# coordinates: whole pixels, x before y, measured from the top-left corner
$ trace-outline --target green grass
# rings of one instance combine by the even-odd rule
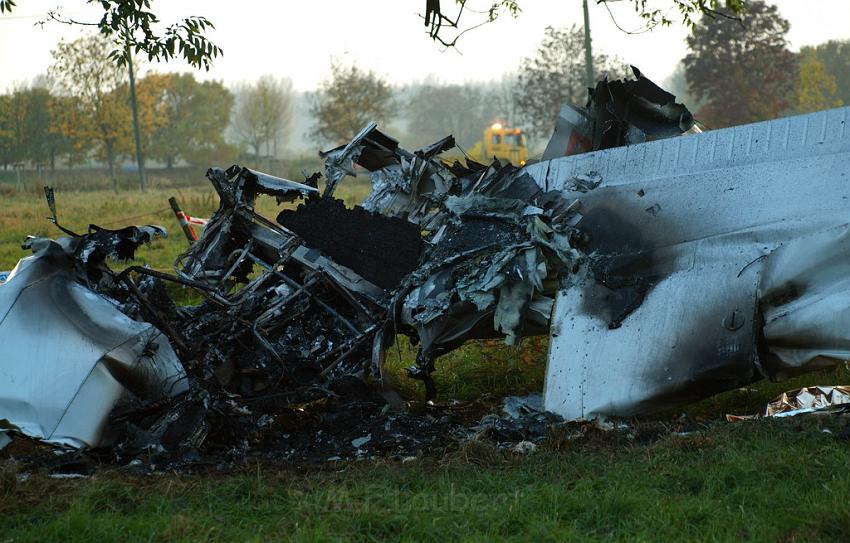
[[[56,196],[59,220],[62,225],[77,232],[85,232],[91,222],[107,228],[118,228],[132,224],[158,224],[166,226],[171,234],[167,239],[154,241],[151,246],[141,248],[137,254],[139,262],[147,263],[157,268],[170,269],[177,254],[186,248],[186,241],[168,205],[168,196],[176,195],[186,209],[200,216],[206,216],[213,211],[213,191],[201,187],[175,190],[153,189],[143,194],[137,191],[124,191],[117,194],[111,191],[79,192],[56,191]],[[3,212],[0,216],[0,268],[9,270],[22,256],[27,256],[28,252],[21,249],[21,244],[27,235],[56,238],[63,235],[46,217],[50,214],[42,194],[31,192],[9,194],[3,198]]]
[[[88,480],[56,481],[37,474],[27,482],[9,486],[0,497],[0,515],[4,520],[1,541],[264,541],[268,540],[447,541],[537,540],[546,541],[846,541],[850,535],[850,444],[837,437],[842,421],[832,418],[809,417],[793,420],[718,425],[707,432],[682,436],[671,435],[644,445],[616,433],[589,432],[585,437],[521,458],[504,452],[485,465],[468,455],[451,454],[441,460],[425,458],[406,463],[363,462],[304,473],[294,469],[253,466],[236,475],[133,477],[103,470]]]
[[[542,390],[545,371],[548,338],[537,337],[525,339],[519,347],[511,347],[498,340],[472,342],[438,359],[436,366],[437,370],[433,375],[440,399],[474,400],[485,394],[496,399],[508,395],[521,395]],[[388,350],[387,369],[391,376],[394,387],[406,398],[424,399],[424,387],[420,381],[407,378],[405,369],[415,363],[416,351],[405,338],[400,336],[397,345]]]
[[[164,188],[152,182],[153,187],[143,193],[134,189],[121,190],[117,193],[109,189],[81,191],[57,188],[55,193],[59,220],[63,226],[77,232],[84,232],[90,223],[111,229],[134,224],[158,224],[166,227],[170,234],[167,239],[154,241],[150,246],[142,247],[137,253],[137,261],[164,270],[171,270],[175,257],[187,247],[187,242],[168,204],[168,197],[176,196],[184,210],[192,216],[209,217],[218,208],[218,199],[210,184],[202,176],[197,179],[188,179],[182,182],[175,182]],[[9,270],[28,252],[21,250],[21,245],[27,235],[57,237],[64,235],[47,219],[49,212],[40,183],[19,192],[8,186],[0,186],[0,199],[3,211],[0,215],[0,270]],[[363,179],[354,179],[342,184],[336,195],[351,205],[362,200],[368,192],[368,187]],[[273,218],[282,207],[277,206],[273,198],[261,196],[257,206],[260,213]]]

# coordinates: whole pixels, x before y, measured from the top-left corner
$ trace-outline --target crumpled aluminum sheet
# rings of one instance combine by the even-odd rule
[[[769,417],[789,417],[801,414],[828,411],[850,407],[850,386],[810,386],[782,393],[766,405],[764,410],[759,415],[727,415],[727,420],[731,422]]]
[[[63,238],[58,241],[40,240],[32,245],[36,254],[21,260],[0,289],[0,429],[17,432],[56,445],[75,448],[94,447],[107,444],[109,440],[107,421],[112,408],[129,392],[142,399],[153,400],[183,392],[188,389],[183,368],[166,337],[151,324],[133,320],[120,311],[115,302],[82,285],[74,271],[75,260],[71,256],[79,243],[77,239]]]
[[[765,259],[759,287],[760,302],[759,307],[764,321],[763,335],[770,351],[761,355],[761,364],[771,371],[774,379],[784,379],[807,372],[831,367],[850,359],[850,335],[847,324],[850,318],[850,225],[842,225],[796,239],[775,250]]]

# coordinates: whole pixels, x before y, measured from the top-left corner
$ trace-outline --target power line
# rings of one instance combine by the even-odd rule
[[[604,5],[613,23],[617,29],[629,35],[639,35],[651,31],[661,23],[658,20],[651,23],[648,23],[642,27],[630,31],[623,28],[619,25],[607,2],[602,2]],[[672,8],[668,8],[662,16],[662,18],[666,18]]]
[[[40,15],[0,15],[0,22],[12,20],[42,19],[45,20],[47,19],[47,14]]]
[[[24,15],[0,15],[0,22],[16,20],[24,21],[36,19],[45,22],[51,21],[50,12],[46,12],[42,14]],[[72,15],[84,13],[79,10],[72,10],[64,13]]]

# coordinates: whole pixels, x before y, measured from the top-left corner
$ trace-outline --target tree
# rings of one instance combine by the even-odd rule
[[[162,89],[157,102],[152,108],[160,120],[160,126],[153,131],[146,146],[148,156],[160,161],[170,168],[180,160],[192,161],[198,154],[208,150],[215,150],[224,146],[224,132],[229,122],[234,99],[232,93],[223,86],[221,82],[213,81],[198,82],[191,73],[173,73],[162,75],[150,75],[139,82],[140,92],[148,86],[148,80],[153,84],[157,77],[162,83],[156,85]]]
[[[166,61],[180,56],[193,67],[209,69],[213,58],[222,54],[222,50],[203,35],[209,29],[214,28],[213,24],[203,16],[191,16],[163,27],[155,13],[150,10],[150,0],[85,0],[89,4],[98,5],[104,12],[99,22],[85,22],[63,17],[57,8],[48,12],[47,20],[41,22],[53,21],[66,24],[96,27],[105,43],[112,47],[107,56],[119,68],[127,66],[129,73],[129,89],[140,184],[141,190],[145,189],[144,162],[138,112],[135,80],[134,55],[143,52],[147,54],[148,60]],[[15,5],[15,0],[0,0],[0,14],[11,12]],[[110,169],[113,173],[113,161],[110,143],[108,153]]]
[[[126,72],[111,61],[108,51],[108,45],[103,37],[96,35],[77,39],[72,42],[61,42],[53,52],[54,62],[48,73],[55,83],[58,93],[73,98],[61,112],[62,133],[72,139],[91,141],[99,158],[108,164],[110,177],[116,190],[115,164],[119,155],[132,152],[131,114],[125,92],[121,92]]]
[[[4,104],[3,129],[7,159],[12,164],[23,164],[26,160],[27,133],[28,129],[27,125],[31,107],[30,100],[25,87],[16,85],[6,99]]]
[[[850,105],[850,40],[831,40],[813,47],[801,47],[801,55],[804,57],[812,51],[814,52],[818,60],[822,62],[828,74],[835,78],[836,88],[836,97],[841,100],[843,104]]]
[[[9,165],[14,163],[14,156],[15,152],[14,145],[14,134],[12,124],[12,119],[10,114],[13,108],[10,94],[2,94],[0,97],[0,165],[2,165],[4,170],[8,168]]]
[[[396,114],[398,106],[393,96],[393,90],[387,82],[372,71],[363,71],[353,65],[347,67],[334,61],[331,66],[331,78],[321,82],[318,91],[311,96],[312,103],[310,109],[315,121],[311,136],[320,144],[328,143],[335,144],[343,142],[351,138],[371,120],[385,125]]]
[[[22,92],[27,103],[27,114],[24,127],[24,146],[22,155],[32,164],[39,166],[48,164],[51,168],[55,167],[55,158],[63,144],[63,138],[56,132],[55,121],[52,115],[50,104],[53,98],[49,90],[42,86],[34,85]]]
[[[144,157],[148,148],[152,145],[155,133],[169,122],[165,101],[170,76],[166,74],[151,73],[136,82],[136,91],[137,106],[140,134],[140,141]],[[115,91],[118,97],[122,97],[126,100],[130,95],[129,85],[123,82]],[[135,149],[125,155],[128,159],[135,157]]]
[[[25,85],[16,85],[9,94],[3,95],[0,110],[0,153],[4,167],[10,164],[21,163],[30,163],[38,166],[48,164],[52,166],[61,140],[54,132],[54,120],[51,114],[50,103],[52,99],[49,91],[42,86],[35,84],[31,86]]]
[[[519,115],[517,103],[517,82],[518,78],[516,74],[506,73],[501,76],[501,78],[490,85],[487,93],[488,99],[492,104],[496,117],[502,120],[509,126],[518,126],[519,122]]]
[[[470,149],[476,141],[481,139],[483,130],[496,119],[493,118],[495,109],[486,91],[479,86],[465,85],[440,85],[436,83],[426,83],[416,89],[406,110],[413,142],[418,146],[423,146],[434,142],[451,133],[461,148]]]
[[[260,157],[262,145],[266,146],[266,156],[277,156],[277,142],[284,140],[291,122],[294,99],[291,80],[287,79],[278,80],[268,75],[260,78],[254,85],[244,86],[238,92],[233,122],[233,129],[239,141],[252,149],[254,156]]]
[[[48,105],[51,117],[51,134],[56,142],[55,155],[64,157],[64,163],[69,168],[84,162],[92,150],[93,143],[87,136],[81,126],[83,113],[74,96],[62,95],[53,94]]]
[[[103,17],[97,22],[84,22],[63,17],[57,10],[49,11],[47,20],[73,25],[97,27],[100,35],[107,39],[104,44],[112,45],[107,55],[119,66],[127,65],[131,54],[143,52],[147,55],[149,60],[167,61],[179,55],[193,67],[209,69],[212,59],[222,54],[222,50],[205,37],[204,32],[215,27],[203,16],[194,16],[185,18],[176,23],[163,27],[158,24],[162,22],[150,9],[151,0],[85,0],[86,3],[99,6],[103,11]],[[0,14],[11,13],[16,6],[16,0],[0,0]]]
[[[704,16],[702,22],[694,28],[687,40],[690,51],[684,60],[689,90],[699,100],[706,100],[705,106],[697,112],[697,117],[712,128],[743,124],[777,117],[790,108],[794,100],[793,94],[797,64],[794,54],[789,50],[786,37],[789,27],[788,22],[780,16],[776,7],[756,0],[748,3],[747,12],[742,22]]]
[[[796,87],[796,112],[801,113],[807,113],[841,106],[843,103],[841,99],[837,98],[837,86],[835,76],[828,72],[825,65],[818,57],[814,50],[810,50],[801,55],[799,78]]]
[[[475,10],[467,10],[478,15],[478,21],[461,23],[468,0],[452,0],[450,3],[456,6],[457,11],[449,15],[442,9],[441,0],[425,0],[425,12],[423,18],[431,38],[447,47],[455,46],[459,38],[468,31],[492,22],[506,13],[515,18],[521,13],[520,0],[493,0],[487,11]],[[736,19],[745,12],[749,0],[666,0],[671,4],[667,7],[655,4],[648,5],[647,0],[628,0],[633,6],[636,13],[645,21],[648,30],[658,25],[669,26],[675,22],[669,14],[673,10],[680,15],[682,24],[691,28],[695,27],[700,15],[716,18],[727,18]],[[621,0],[592,0],[599,4]]]
[[[561,105],[565,103],[576,104],[583,104],[587,101],[588,93],[585,84],[584,41],[583,29],[574,25],[569,28],[559,28],[547,27],[534,57],[526,58],[521,61],[515,92],[517,112],[527,125],[527,130],[530,135],[545,137],[550,135],[554,127]],[[627,73],[624,65],[601,54],[596,54],[593,61],[598,74],[616,78],[625,77]]]

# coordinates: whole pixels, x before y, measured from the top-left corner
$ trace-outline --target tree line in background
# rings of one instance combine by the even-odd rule
[[[562,103],[582,104],[588,99],[584,82],[583,30],[575,27],[547,29],[535,53],[521,62],[515,74],[487,83],[445,84],[433,78],[398,89],[376,73],[333,61],[328,77],[314,93],[295,94],[290,81],[269,76],[229,89],[217,81],[198,81],[191,73],[151,73],[138,80],[137,90],[144,155],[163,166],[224,164],[233,160],[278,157],[304,137],[312,142],[301,147],[324,148],[346,142],[371,119],[401,135],[406,147],[424,146],[451,133],[465,150],[481,139],[484,128],[497,121],[525,129],[533,141],[546,143]],[[774,7],[754,0],[742,21],[707,16],[692,29],[687,41],[689,51],[668,85],[707,128],[717,128],[850,104],[850,41],[832,41],[792,53],[786,38],[789,26]],[[0,167],[70,167],[96,160],[108,168],[114,180],[115,168],[134,155],[126,70],[113,63],[101,37],[94,36],[58,45],[47,76],[0,95]],[[622,61],[599,54],[593,58],[598,77],[622,78],[630,73]],[[296,109],[309,119],[301,134],[296,128]]]
[[[126,70],[112,61],[101,37],[93,36],[62,44],[53,52],[54,62],[46,76],[26,86],[20,85],[0,97],[0,166],[72,167],[95,159],[106,165],[112,178],[119,161],[134,154],[131,111]],[[164,74],[152,73],[136,82],[142,140],[147,156],[169,166],[179,161],[203,162],[207,154],[220,151],[226,145],[223,134],[229,123],[234,99],[232,93],[219,82],[199,82],[190,74]]]
[[[0,97],[0,167],[69,168],[95,160],[106,166],[114,180],[116,167],[135,154],[127,71],[114,62],[101,36],[91,36],[68,43],[62,41],[53,52],[54,61],[47,74],[28,85],[19,85]],[[266,76],[251,85],[241,85],[233,91],[217,81],[199,81],[190,73],[150,73],[136,82],[142,145],[146,157],[169,168],[180,163],[205,166],[224,157],[232,161],[243,149],[252,154],[271,153],[284,137],[291,117],[292,103],[291,82]]]
[[[787,38],[790,25],[779,13],[777,8],[761,1],[747,3],[747,12],[743,24],[729,19],[704,16],[687,39],[689,54],[683,59],[684,73],[689,95],[701,106],[696,111],[696,117],[711,129],[770,119],[794,113],[805,113],[850,104],[850,41],[830,41],[814,47],[805,47],[797,54],[789,49]]]

